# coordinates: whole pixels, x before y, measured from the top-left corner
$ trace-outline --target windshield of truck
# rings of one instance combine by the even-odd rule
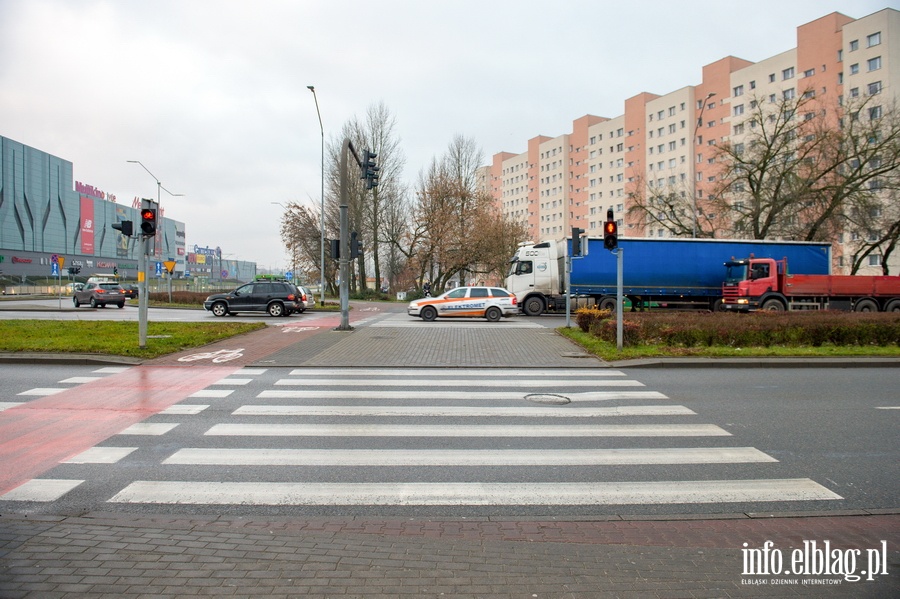
[[[726,269],[726,284],[735,284],[746,279],[747,275],[747,265],[743,263],[725,263]]]

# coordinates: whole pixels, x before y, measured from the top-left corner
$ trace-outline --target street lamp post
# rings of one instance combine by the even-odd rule
[[[320,302],[324,306],[325,296],[325,247],[324,224],[324,130],[316,94],[314,86],[309,85],[308,88],[313,94],[320,126],[321,138],[321,174],[320,217],[320,236],[321,250],[320,273]]]
[[[139,254],[139,309],[139,348],[146,348],[148,320],[148,269],[149,241],[141,234],[142,242]],[[157,182],[157,210],[159,210],[160,204],[160,194],[161,190],[165,190],[168,194],[174,197],[181,197],[185,194],[176,194],[163,187],[159,179],[142,163],[137,160],[129,160],[126,162],[139,164]],[[159,221],[162,222],[161,216]],[[171,281],[171,273],[169,276]]]
[[[693,204],[692,233],[693,238],[697,238],[698,220],[697,193],[696,163],[697,165],[696,154],[694,158],[694,169],[693,196],[692,200]],[[696,149],[698,134],[702,127],[703,121],[703,116],[708,100],[716,95],[716,92],[709,92],[703,102],[695,129],[694,136],[694,141],[693,145],[696,153]]]

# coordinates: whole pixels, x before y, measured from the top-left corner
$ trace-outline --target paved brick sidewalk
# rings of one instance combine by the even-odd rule
[[[872,538],[885,538],[890,547],[897,548],[900,515],[750,520],[561,522],[545,521],[376,520],[360,519],[255,521],[237,518],[174,518],[92,514],[82,517],[0,517],[0,598],[104,597],[184,597],[207,596],[254,597],[504,597],[575,598],[604,597],[896,597],[898,592],[898,552],[889,552],[889,574],[872,581],[847,582],[839,576],[743,576],[741,546],[760,547],[769,539],[786,553],[805,539],[830,540],[832,547],[868,549]],[[748,584],[748,580],[767,581],[766,585]],[[801,584],[800,580],[814,580],[818,585]]]

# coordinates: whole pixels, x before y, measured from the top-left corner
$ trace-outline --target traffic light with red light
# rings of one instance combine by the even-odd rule
[[[157,210],[152,208],[143,208],[141,211],[141,225],[140,225],[142,234],[146,236],[152,236],[156,234],[157,226]]]
[[[607,214],[607,220],[604,224],[604,249],[613,250],[617,248],[618,244],[617,222],[614,220],[612,210],[609,210]]]

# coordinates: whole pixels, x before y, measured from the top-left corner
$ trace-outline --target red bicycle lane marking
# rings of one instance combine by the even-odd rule
[[[136,366],[125,371],[2,411],[0,417],[0,496],[129,427],[183,400],[192,394],[239,370],[239,366],[195,366],[190,369],[156,366]]]

